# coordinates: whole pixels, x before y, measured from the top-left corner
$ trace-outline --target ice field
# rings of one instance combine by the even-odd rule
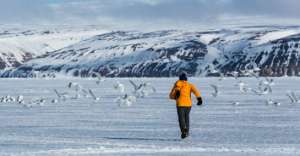
[[[252,92],[242,93],[236,84],[241,80],[252,88],[256,88],[259,81],[255,78],[242,78],[238,80],[227,78],[221,81],[217,78],[193,78],[189,81],[193,83],[201,90],[204,101],[203,106],[194,105],[191,112],[191,136],[185,140],[181,140],[177,118],[175,102],[168,98],[169,91],[177,79],[173,78],[129,78],[137,83],[149,82],[155,87],[156,91],[143,98],[138,98],[130,107],[124,106],[120,107],[116,99],[119,95],[125,95],[113,87],[118,81],[125,86],[125,92],[131,95],[133,90],[128,78],[108,79],[98,85],[96,83],[96,79],[72,79],[0,79],[0,97],[8,96],[15,97],[22,94],[25,103],[43,97],[45,101],[42,105],[34,105],[29,108],[15,102],[0,102],[0,156],[103,156],[165,155],[174,156],[180,155],[245,156],[251,155],[260,156],[293,156],[300,155],[300,103],[292,103],[287,94],[289,90],[300,96],[300,78],[275,78],[272,93],[257,95]],[[57,98],[54,89],[60,92],[71,92],[67,87],[70,81],[79,84],[84,88],[91,89],[100,100],[95,100],[91,97],[82,96],[77,99],[60,100],[56,103],[51,101]],[[219,94],[215,97],[211,95],[214,91],[210,84],[219,85]],[[266,104],[268,99],[275,102]]]

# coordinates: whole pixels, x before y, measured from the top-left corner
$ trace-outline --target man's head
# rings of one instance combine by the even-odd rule
[[[183,74],[182,72],[179,76],[179,80],[183,80],[187,81],[187,74],[183,72]]]

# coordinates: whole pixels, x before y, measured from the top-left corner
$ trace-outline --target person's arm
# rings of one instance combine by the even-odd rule
[[[191,92],[196,96],[198,101],[197,105],[202,105],[203,102],[202,99],[200,91],[198,91],[196,87],[193,85],[191,85]]]
[[[200,90],[199,92],[196,87],[192,84],[191,85],[191,90],[194,95],[198,98],[198,97],[202,97],[201,96]]]
[[[170,100],[171,99],[175,99],[175,93],[176,89],[175,91],[176,85],[174,85],[169,95]]]

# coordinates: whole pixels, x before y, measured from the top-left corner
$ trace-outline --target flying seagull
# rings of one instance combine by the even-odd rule
[[[124,84],[123,84],[118,81],[116,82],[118,83],[114,84],[113,88],[114,86],[114,89],[122,93],[126,92],[125,91],[125,87]]]
[[[300,103],[300,100],[298,96],[296,96],[295,92],[291,91],[287,91],[289,92],[286,94],[289,98],[292,104],[293,103]]]
[[[266,102],[266,105],[271,105],[280,106],[282,104],[280,102],[274,101],[270,99],[269,98]]]
[[[127,94],[123,95],[125,96],[121,96],[116,99],[116,102],[118,102],[120,107],[125,106],[130,106],[134,103],[136,102],[136,97],[135,96],[131,96]]]
[[[142,82],[142,83],[138,85],[131,80],[129,80],[129,81],[133,87],[134,89],[133,93],[138,97],[145,97],[149,95],[150,93],[154,93],[156,92],[156,88],[154,88],[151,84],[146,82]]]
[[[212,94],[213,97],[217,97],[219,93],[218,88],[218,86],[216,85],[210,84],[210,85],[214,90],[214,92]]]
[[[68,93],[64,92],[65,93],[59,93],[55,88],[54,91],[57,96],[59,100],[66,101],[68,97]]]
[[[96,74],[97,79],[96,84],[99,85],[100,83],[105,81],[105,78],[100,75],[102,74],[94,72],[95,76]]]

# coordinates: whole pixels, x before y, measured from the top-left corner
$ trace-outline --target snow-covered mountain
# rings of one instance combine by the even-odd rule
[[[61,26],[57,27],[55,26],[47,28],[43,26],[43,27],[32,26],[32,27],[27,26],[25,27],[4,26],[0,26],[0,70],[14,68],[19,66],[25,62],[43,54],[66,47],[67,46],[78,42],[84,39],[88,38],[97,34],[105,32],[106,31],[95,27],[90,26],[88,27],[77,27]]]
[[[150,77],[159,76],[173,76],[183,71],[196,76],[200,75],[204,76],[214,74],[214,70],[225,74],[234,71],[240,72],[246,69],[256,69],[260,68],[260,75],[267,76],[299,75],[300,69],[299,61],[300,43],[300,27],[294,26],[287,27],[271,26],[256,26],[254,27],[245,27],[226,29],[203,31],[198,32],[173,30],[149,32],[121,31],[100,34],[55,51],[50,53],[45,53],[29,61],[15,69],[4,72],[1,76],[26,76],[30,75],[34,72],[57,72],[74,76],[92,76],[94,72],[99,73],[105,76],[146,76]]]

